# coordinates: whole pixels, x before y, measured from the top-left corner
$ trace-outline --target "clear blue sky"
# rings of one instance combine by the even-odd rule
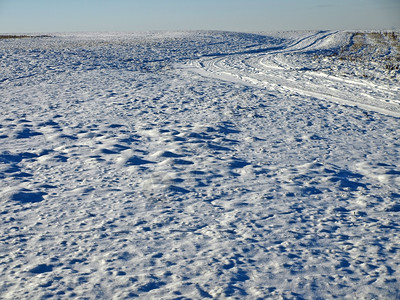
[[[310,29],[400,29],[400,0],[0,0],[0,33],[66,32],[79,31],[136,31],[159,30],[184,30],[209,29],[239,31],[297,30]]]

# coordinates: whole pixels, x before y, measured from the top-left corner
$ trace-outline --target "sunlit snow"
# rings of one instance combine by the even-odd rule
[[[200,32],[179,32],[55,34],[48,36],[0,39],[0,194],[1,198],[0,299],[132,299],[267,299],[400,299],[400,110],[399,33],[313,32],[267,32],[266,33]]]

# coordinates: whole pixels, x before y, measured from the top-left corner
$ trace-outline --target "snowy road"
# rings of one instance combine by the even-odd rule
[[[223,79],[240,80],[253,85],[273,90],[277,89],[283,92],[313,97],[346,105],[352,105],[364,109],[394,116],[400,117],[400,88],[397,83],[384,85],[369,80],[344,78],[335,74],[327,74],[321,71],[319,66],[312,68],[306,68],[311,63],[298,58],[296,54],[304,52],[316,52],[322,49],[328,49],[333,46],[338,46],[333,44],[342,38],[343,33],[335,32],[319,32],[302,37],[287,45],[278,48],[248,51],[243,54],[229,55],[220,55],[196,61],[197,67],[210,73],[211,77]]]
[[[0,219],[0,298],[5,299],[300,299],[398,299],[400,294],[400,163],[399,88],[398,73],[386,73],[387,60],[377,59],[365,66],[353,58],[354,42],[361,36],[345,32],[301,32],[252,34],[219,32],[154,32],[129,34],[56,34],[52,37],[0,40]],[[396,55],[395,45],[390,44],[391,55]]]

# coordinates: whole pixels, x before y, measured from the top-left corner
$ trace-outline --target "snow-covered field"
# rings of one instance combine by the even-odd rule
[[[252,34],[223,32],[181,32],[62,34],[32,38],[0,39],[0,195],[1,199],[0,298],[5,299],[204,299],[400,299],[400,111],[399,34],[324,32],[277,32]]]

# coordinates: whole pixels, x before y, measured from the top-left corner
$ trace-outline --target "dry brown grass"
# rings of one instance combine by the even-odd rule
[[[354,32],[351,37],[351,43],[346,51],[349,52],[354,53],[362,51],[371,52],[373,48],[378,48],[377,45],[381,48],[387,48],[385,49],[393,48],[400,52],[400,36],[398,32],[369,32],[365,33],[361,32]]]
[[[355,33],[352,38],[352,44],[349,50],[351,51],[349,52],[356,52],[360,50],[364,47],[365,43],[365,35],[361,33]]]
[[[382,33],[375,32],[373,33],[368,33],[366,36],[370,39],[375,43],[381,45],[385,45],[387,43],[385,37]]]
[[[393,32],[385,32],[382,34],[392,42],[399,43],[400,39],[399,33]]]
[[[327,66],[328,69],[336,64],[342,71],[359,76],[375,78],[379,74],[380,78],[384,78],[397,81],[400,79],[400,32],[380,31],[374,32],[355,32],[349,33],[348,43],[344,44],[338,51],[325,57],[331,60],[332,66]]]

